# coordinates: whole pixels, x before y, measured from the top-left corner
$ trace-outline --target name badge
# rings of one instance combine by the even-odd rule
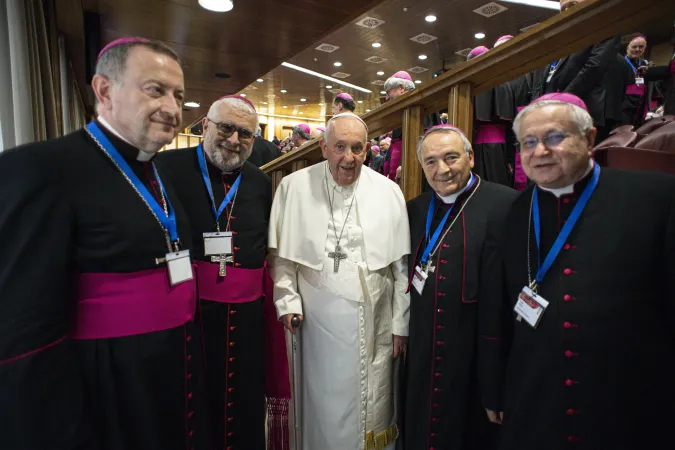
[[[421,269],[419,265],[414,268],[415,269],[412,281],[413,286],[419,295],[421,295],[428,277],[428,274]]]
[[[216,255],[232,255],[232,232],[214,232],[212,233],[203,233],[205,256]]]
[[[638,85],[643,85],[644,83],[644,78],[635,78],[635,84]]]
[[[518,300],[513,310],[519,315],[519,320],[524,319],[528,324],[534,328],[536,328],[545,310],[549,304],[544,298],[536,294],[528,287],[524,287],[522,291],[519,295]]]
[[[182,250],[184,251],[175,252],[166,254],[166,260],[170,283],[173,286],[193,279],[193,275],[189,250]]]

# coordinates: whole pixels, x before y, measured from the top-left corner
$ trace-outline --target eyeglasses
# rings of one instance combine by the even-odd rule
[[[534,151],[539,142],[543,143],[546,148],[557,150],[562,144],[566,138],[570,136],[569,133],[558,131],[551,131],[541,138],[533,136],[527,136],[523,138],[519,145],[521,151]]]
[[[245,128],[240,128],[233,124],[226,122],[216,122],[207,117],[207,120],[215,125],[218,131],[226,138],[231,137],[234,133],[236,131],[240,140],[251,140],[254,136],[253,132]]]

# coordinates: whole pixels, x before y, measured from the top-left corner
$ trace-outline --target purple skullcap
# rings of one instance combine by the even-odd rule
[[[233,94],[235,95],[227,95],[220,98],[217,100],[221,100],[229,98],[237,99],[242,101],[246,103],[252,107],[255,111],[255,107],[253,103],[249,100],[248,99],[237,94]]]
[[[310,127],[306,124],[298,124],[297,127],[299,128],[308,135],[311,133]]]
[[[412,82],[412,78],[408,72],[404,71],[398,71],[389,78],[395,78],[407,80]]]
[[[470,55],[475,57],[480,55],[489,51],[489,50],[487,47],[483,46],[479,46],[471,50]]]
[[[376,152],[380,152],[380,147],[376,145],[372,145],[374,146],[371,146],[372,151],[378,153]]]
[[[511,39],[513,39],[514,36],[510,35],[506,35],[499,37],[495,43],[495,47],[496,46],[502,43]]]
[[[112,48],[120,45],[136,43],[147,43],[151,41],[147,38],[139,37],[129,37],[125,38],[116,39],[108,44],[98,53],[97,62],[105,52]]]
[[[456,127],[452,125],[448,124],[441,124],[432,127],[427,130],[424,134],[422,140],[423,142],[427,137],[427,136],[433,132],[441,129],[445,129],[454,131],[458,133],[462,136],[466,138],[466,137],[463,131]]]
[[[647,42],[647,38],[646,37],[642,35],[639,35],[632,38],[629,43],[631,43],[635,40],[637,39],[641,39],[645,40],[645,44]]]
[[[350,95],[346,93],[341,93],[336,96],[338,98],[340,98],[349,101],[354,101],[351,95]]]
[[[380,140],[380,144],[385,143],[389,144],[390,146],[391,144],[391,138],[387,137],[385,138]]]
[[[325,132],[325,127],[317,127],[316,129],[319,131],[324,132]]]
[[[575,95],[568,93],[550,93],[542,96],[538,98],[531,102],[532,104],[544,101],[557,101],[562,102],[576,106],[588,112],[588,109],[586,105],[583,100]]]

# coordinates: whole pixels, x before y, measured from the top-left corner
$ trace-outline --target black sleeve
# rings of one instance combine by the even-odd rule
[[[620,37],[614,37],[592,46],[589,57],[574,79],[570,83],[564,91],[583,98],[594,88],[599,84],[607,72],[615,56]]]
[[[504,227],[505,217],[510,205],[517,194],[514,192],[504,197],[504,203],[497,208],[493,208],[494,212],[489,219],[486,238],[483,247],[481,263],[481,275],[478,299],[478,346],[477,369],[482,401],[485,408],[495,411],[502,411],[503,382],[506,368],[507,336],[507,325],[510,318],[508,307],[508,302],[502,251],[502,231]]]
[[[0,430],[0,450],[50,449],[69,450],[84,448],[85,433],[84,394],[82,380],[73,342],[68,337],[71,318],[75,304],[74,286],[75,272],[73,265],[72,213],[54,173],[59,171],[58,156],[49,156],[49,152],[59,152],[53,147],[34,152],[36,145],[10,150],[0,156],[0,283]]]
[[[645,81],[649,82],[654,81],[666,80],[670,75],[670,66],[653,66],[655,67],[650,67],[645,71],[644,76]]]
[[[668,221],[666,225],[664,256],[664,269],[662,273],[662,278],[665,283],[665,292],[664,299],[666,315],[666,319],[671,335],[671,341],[675,347],[675,276],[672,275],[675,274],[675,200],[671,200]],[[672,195],[674,187],[671,187],[669,191]]]

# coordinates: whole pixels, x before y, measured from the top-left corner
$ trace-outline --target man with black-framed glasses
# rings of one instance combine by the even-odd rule
[[[271,179],[247,159],[251,154],[258,124],[258,115],[250,101],[243,97],[234,95],[221,98],[212,105],[203,121],[204,141],[198,147],[164,152],[159,157],[172,174],[178,195],[185,207],[192,229],[199,298],[199,318],[203,331],[208,395],[212,425],[210,435],[213,448],[244,448],[254,450],[265,450],[265,401],[267,397],[272,425],[282,423],[275,414],[281,414],[289,396],[286,367],[273,367],[268,361],[286,361],[283,328],[277,321],[270,295],[264,290],[271,287],[265,268],[267,248],[267,230],[272,200]],[[277,391],[266,390],[267,386],[282,387]],[[264,358],[278,352],[280,358]],[[266,375],[275,382],[266,384]],[[278,432],[272,432],[269,436],[283,436]]]
[[[494,314],[502,313],[503,321],[493,321],[494,326],[505,325],[505,329],[489,333],[502,340],[509,355],[505,368],[501,450],[532,450],[601,449],[626,450],[662,448],[671,438],[670,426],[672,403],[675,398],[675,283],[675,177],[664,174],[601,168],[590,158],[597,132],[585,104],[578,96],[556,92],[537,99],[517,116],[514,122],[524,170],[535,185],[525,189],[515,201],[505,222],[503,250],[508,302],[493,305]]]

